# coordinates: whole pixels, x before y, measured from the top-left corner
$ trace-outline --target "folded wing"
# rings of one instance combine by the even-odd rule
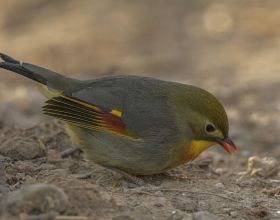
[[[54,117],[73,125],[83,128],[95,131],[105,131],[110,132],[113,134],[129,138],[135,138],[128,134],[126,128],[126,124],[122,120],[122,112],[116,109],[112,109],[110,112],[106,111],[99,107],[71,97],[62,95],[53,98],[47,101],[45,106],[43,106],[43,110],[44,114]]]

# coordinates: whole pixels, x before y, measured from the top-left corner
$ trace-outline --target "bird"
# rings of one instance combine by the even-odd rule
[[[86,159],[107,168],[125,173],[129,175],[151,175],[161,173],[178,166],[194,160],[205,150],[217,144],[221,146],[230,154],[234,154],[238,150],[229,136],[229,124],[227,115],[223,106],[214,95],[203,89],[195,86],[169,81],[162,80],[150,77],[126,75],[110,76],[89,80],[80,80],[68,77],[45,68],[17,60],[0,52],[0,68],[11,71],[35,81],[40,84],[40,90],[48,99],[42,108],[44,114],[51,116],[63,122],[70,137],[83,151]]]

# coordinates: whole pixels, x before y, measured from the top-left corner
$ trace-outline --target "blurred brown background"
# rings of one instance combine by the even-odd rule
[[[125,74],[144,75],[192,84],[203,87],[218,96],[225,105],[231,121],[231,133],[245,155],[257,151],[280,156],[279,148],[280,144],[280,94],[280,2],[276,0],[259,0],[245,1],[241,0],[213,1],[197,0],[193,1],[177,0],[170,1],[150,0],[135,1],[127,0],[85,0],[81,1],[71,0],[15,0],[5,1],[1,0],[0,15],[0,51],[19,59],[76,77],[87,79],[112,74]],[[11,126],[30,127],[43,120],[47,120],[39,110],[44,100],[37,91],[32,82],[1,69],[0,78],[0,127]]]

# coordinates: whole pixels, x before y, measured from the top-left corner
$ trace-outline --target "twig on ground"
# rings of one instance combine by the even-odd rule
[[[146,191],[141,191],[133,189],[131,190],[137,192],[135,193],[140,193],[149,195],[154,196],[160,196],[158,195],[151,194],[148,192],[147,191],[160,191],[165,192],[163,191],[168,192],[182,192],[196,194],[201,194],[214,196],[229,200],[235,202],[240,202],[236,200],[222,195],[210,192],[200,191],[195,191],[180,189],[146,189],[148,190]]]
[[[131,190],[138,194],[143,194],[156,197],[165,197],[163,195],[159,195],[153,194],[148,192],[135,189],[133,189]]]

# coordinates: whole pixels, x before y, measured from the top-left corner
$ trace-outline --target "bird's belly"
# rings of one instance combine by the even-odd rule
[[[166,168],[171,167],[171,160],[173,160],[175,155],[169,154],[164,145],[160,146],[154,146],[142,144],[136,141],[130,140],[114,135],[104,132],[95,132],[67,125],[67,131],[69,135],[76,143],[80,145],[87,159],[103,166],[111,168],[116,168],[132,174],[146,175],[160,173],[164,172]]]
[[[168,149],[164,146],[150,146],[140,145],[136,142],[130,140],[126,140],[111,134],[101,133],[97,132],[97,133],[83,129],[71,126],[67,126],[67,131],[72,140],[79,144],[84,152],[87,159],[101,165],[107,167],[116,168],[132,174],[139,174],[144,175],[160,173],[193,160],[201,153],[208,148],[215,144],[215,142],[203,141],[191,141],[180,146],[175,144],[174,146]],[[170,151],[170,149],[174,149],[174,151]]]

